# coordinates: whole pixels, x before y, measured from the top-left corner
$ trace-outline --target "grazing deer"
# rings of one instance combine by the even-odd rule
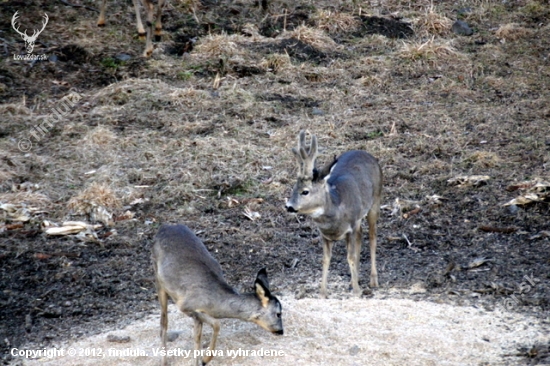
[[[134,9],[135,9],[138,34],[140,40],[146,39],[146,46],[143,55],[145,57],[150,57],[153,50],[152,38],[154,17],[154,6],[152,0],[133,0]],[[158,0],[157,9],[157,19],[155,23],[155,41],[159,42],[161,39],[162,31],[161,14],[166,0]],[[97,25],[101,27],[105,26],[105,18],[106,0],[102,0],[99,18],[98,19]],[[141,1],[146,11],[146,17],[147,33],[144,29],[140,16],[139,1]]]
[[[312,135],[309,150],[305,145],[305,131],[300,131],[298,138],[298,147],[292,149],[298,160],[298,178],[291,195],[286,204],[286,211],[310,215],[317,224],[321,232],[323,245],[323,263],[321,287],[321,295],[327,298],[327,283],[328,271],[332,253],[333,242],[345,238],[347,243],[347,257],[350,268],[353,291],[356,296],[361,296],[361,290],[358,283],[358,275],[362,236],[361,221],[365,215],[368,221],[371,262],[370,287],[378,287],[378,278],[376,266],[376,224],[379,217],[382,188],[382,171],[376,159],[371,155],[364,151],[355,150],[346,152],[319,171],[314,167],[318,149],[316,136]]]
[[[16,11],[12,18],[12,22],[11,23],[13,28],[23,39],[25,43],[26,50],[28,54],[32,53],[36,42],[37,38],[45,28],[47,24],[49,19],[47,13],[44,14],[44,18],[43,25],[41,30],[34,29],[32,36],[27,35],[27,29],[23,32],[19,32],[19,25],[17,25],[18,11]]]
[[[281,315],[282,308],[278,299],[270,293],[267,275],[265,268],[258,272],[254,285],[255,293],[241,294],[228,285],[224,279],[220,265],[210,254],[202,242],[190,229],[183,225],[163,225],[156,236],[152,251],[152,259],[155,275],[159,301],[161,306],[161,335],[162,346],[166,350],[167,327],[168,323],[167,312],[168,295],[172,298],[180,310],[194,320],[194,332],[195,354],[201,350],[202,328],[204,321],[213,327],[213,334],[209,346],[209,351],[214,351],[217,337],[220,329],[219,318],[235,318],[256,323],[261,327],[275,334],[283,335],[283,327]],[[213,356],[207,356],[201,361],[204,366]],[[196,357],[196,366],[200,364],[200,357]],[[166,359],[163,355],[162,365],[166,365]]]

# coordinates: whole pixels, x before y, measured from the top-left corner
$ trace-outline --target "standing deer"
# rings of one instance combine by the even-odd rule
[[[209,346],[210,351],[214,350],[220,327],[219,318],[235,318],[256,323],[261,327],[275,334],[283,335],[282,308],[278,299],[270,293],[267,275],[265,268],[258,272],[254,285],[255,293],[240,294],[225,282],[220,266],[197,236],[185,225],[162,225],[156,236],[152,251],[152,259],[161,311],[161,335],[162,347],[166,348],[167,328],[168,324],[167,311],[168,296],[170,296],[180,310],[194,320],[194,332],[195,354],[201,350],[202,328],[204,321],[213,327],[213,334]],[[206,365],[214,356],[210,355],[202,358],[202,364]],[[196,366],[200,365],[200,356],[195,359]],[[163,354],[162,365],[166,365],[166,359]]]
[[[12,18],[12,22],[11,23],[13,28],[23,39],[25,43],[27,53],[29,54],[32,53],[36,42],[37,38],[45,28],[48,22],[49,18],[45,12],[44,19],[42,29],[38,30],[34,29],[32,37],[26,34],[26,28],[24,32],[19,32],[19,25],[17,25],[18,11],[16,11]]]
[[[382,188],[382,171],[376,159],[365,151],[354,150],[346,152],[319,171],[315,167],[318,149],[316,136],[312,135],[309,150],[305,144],[305,131],[300,131],[298,138],[298,147],[292,149],[298,161],[298,178],[286,207],[286,211],[310,215],[317,224],[321,233],[323,245],[323,263],[321,287],[321,296],[327,298],[327,280],[332,251],[333,242],[345,238],[347,243],[347,257],[350,268],[353,294],[360,297],[361,291],[358,282],[358,275],[362,236],[361,221],[366,215],[368,220],[371,264],[370,287],[378,287],[378,278],[376,266],[376,225],[379,217]]]
[[[155,23],[155,41],[159,42],[161,39],[162,31],[161,14],[166,0],[158,0],[157,9],[157,20],[154,22],[154,6],[152,0],[133,0],[134,9],[135,9],[138,34],[140,40],[146,39],[146,46],[143,55],[145,57],[150,57],[153,50],[152,38],[153,30],[153,22]],[[102,0],[99,18],[97,24],[100,27],[105,26],[105,18],[106,0]],[[140,15],[139,2],[141,1],[146,11],[146,17],[147,33],[144,29]]]

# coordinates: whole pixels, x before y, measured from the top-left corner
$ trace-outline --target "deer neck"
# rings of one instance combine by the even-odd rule
[[[313,213],[311,215],[315,222],[321,222],[338,220],[341,215],[342,208],[340,202],[340,196],[335,186],[331,186],[327,183],[325,183],[323,206],[321,207]]]
[[[252,314],[258,306],[258,300],[254,294],[240,294],[235,291],[234,292],[225,294],[221,300],[217,302],[217,305],[210,315],[216,318],[234,318],[247,321],[250,320]]]

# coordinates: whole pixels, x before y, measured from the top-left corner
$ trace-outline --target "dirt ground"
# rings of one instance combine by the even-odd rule
[[[149,59],[141,57],[144,45],[137,37],[131,1],[109,2],[106,28],[96,27],[98,1],[47,1],[0,1],[0,300],[0,340],[3,363],[21,364],[24,360],[10,356],[10,350],[61,346],[156,347],[158,339],[158,310],[149,256],[151,240],[161,222],[181,222],[194,229],[221,264],[229,283],[248,292],[255,272],[266,265],[275,291],[285,306],[285,335],[282,341],[248,324],[226,321],[220,337],[220,349],[257,348],[285,350],[286,357],[269,359],[269,363],[384,364],[549,364],[550,284],[550,5],[544,1],[503,1],[415,2],[383,1],[330,2],[172,1],[163,13],[164,36]],[[379,159],[385,176],[383,208],[378,227],[378,266],[380,289],[368,290],[369,254],[362,251],[361,285],[366,289],[362,299],[351,298],[345,244],[335,245],[330,271],[328,300],[318,299],[322,252],[316,227],[310,218],[285,213],[284,205],[297,175],[292,149],[301,128],[317,135],[320,147],[319,165],[347,150],[364,148]],[[50,18],[32,53],[47,56],[47,61],[21,61],[12,56],[26,53],[23,40],[12,28],[12,15],[18,10],[22,30],[40,28],[43,12]],[[92,226],[76,235],[51,236],[45,232],[68,221],[83,221]],[[172,309],[171,321],[182,334],[173,345],[190,348],[190,323]],[[158,358],[78,360],[82,363],[157,364]],[[451,27],[458,18],[474,29],[471,36],[457,35]],[[255,358],[219,358],[212,362],[223,364],[256,364]],[[107,343],[105,332],[131,336],[131,343]]]

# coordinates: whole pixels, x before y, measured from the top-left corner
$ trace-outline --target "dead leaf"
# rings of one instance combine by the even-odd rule
[[[488,259],[484,257],[478,257],[474,259],[467,265],[468,270],[469,269],[475,268],[479,267],[484,264],[493,261],[490,259]]]
[[[475,187],[480,186],[486,184],[489,179],[492,179],[488,176],[484,175],[474,175],[470,176],[460,176],[452,178],[446,181],[451,185],[468,186],[473,186]]]
[[[92,208],[91,217],[92,221],[102,222],[105,226],[111,226],[115,225],[113,220],[112,215],[105,207],[101,206],[95,206]]]
[[[510,185],[506,187],[506,190],[511,192],[514,191],[523,189],[527,189],[533,187],[536,183],[532,181],[527,181],[523,182]]]
[[[94,233],[94,231],[102,227],[103,226],[98,224],[94,225],[91,225],[81,221],[68,221],[63,223],[61,227],[54,227],[44,226],[46,235],[67,235],[78,234],[84,232],[87,234]]]
[[[258,212],[252,211],[247,207],[245,207],[245,209],[243,213],[245,217],[246,217],[252,221],[254,221],[257,219],[261,218],[261,216]]]
[[[526,194],[518,197],[504,204],[504,206],[517,205],[524,205],[535,202],[540,202],[544,200],[544,198],[539,197],[537,194],[533,193],[528,193]]]
[[[445,201],[449,199],[446,198],[435,194],[431,196],[426,196],[427,201],[428,199],[428,204],[440,204],[444,203],[441,201]]]
[[[506,190],[511,191],[520,190],[526,192],[515,198],[511,200],[502,206],[519,205],[524,205],[536,202],[542,202],[550,200],[550,183],[547,182],[540,179],[535,179],[530,181],[526,181],[507,186]]]
[[[545,237],[549,237],[550,239],[550,231],[542,231],[537,234],[530,237],[530,241],[531,240],[539,239]]]
[[[86,229],[79,226],[65,226],[63,227],[54,227],[46,229],[45,233],[48,235],[69,235],[78,233]]]
[[[418,208],[412,210],[408,212],[403,214],[403,218],[406,219],[421,212],[421,208],[420,207],[416,207]]]
[[[8,230],[12,230],[22,228],[25,226],[21,223],[18,223],[14,224],[8,224],[3,227]]]
[[[135,215],[135,213],[128,210],[119,216],[115,216],[114,219],[115,222],[129,220],[133,219]]]

